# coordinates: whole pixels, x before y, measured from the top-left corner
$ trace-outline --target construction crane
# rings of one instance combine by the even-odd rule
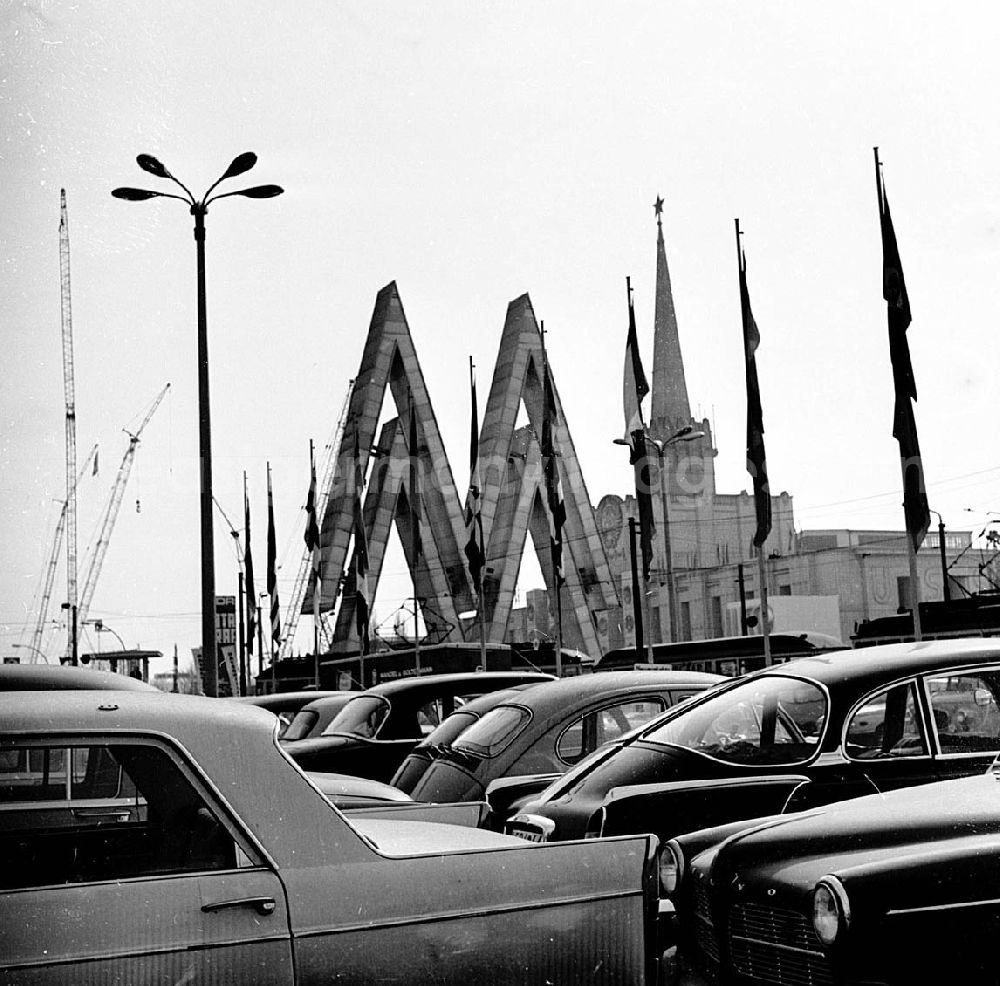
[[[70,277],[70,254],[68,216],[65,189],[61,189],[59,240],[63,366],[65,401],[66,488],[67,600],[68,611],[74,615],[69,628],[68,651],[72,651],[76,630],[76,615],[78,611],[77,582],[76,442],[75,388]]]
[[[51,550],[45,573],[39,601],[38,614],[30,645],[32,652],[31,662],[34,663],[36,655],[43,654],[42,641],[48,618],[48,610],[59,556],[66,526],[68,510],[68,500],[62,502],[59,516],[53,538]],[[82,468],[76,479],[77,486],[85,474],[91,462],[97,455],[99,445],[95,444],[88,455]]]
[[[290,654],[293,644],[306,590],[311,576],[311,551],[306,546],[285,616],[284,634],[280,644],[278,656],[279,660],[286,659]],[[354,380],[351,379],[340,413],[333,440],[326,448],[326,455],[322,469],[322,478],[316,505],[318,523],[322,524],[323,518],[335,476],[336,465],[343,436]],[[329,637],[325,623],[323,623],[324,636]]]
[[[108,546],[116,521],[141,434],[171,386],[168,382],[157,396],[134,433],[126,431],[129,436],[129,444],[124,455],[106,507],[103,514],[99,533],[81,590],[77,616],[79,625],[85,621]]]

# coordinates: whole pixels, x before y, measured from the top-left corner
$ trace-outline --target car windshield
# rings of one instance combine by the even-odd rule
[[[349,734],[367,738],[374,738],[389,714],[390,704],[387,699],[379,695],[364,694],[351,699],[323,731],[323,735],[340,734]]]
[[[644,740],[693,750],[721,761],[744,765],[789,765],[809,759],[815,750],[827,717],[827,697],[815,682],[783,675],[772,674],[753,678],[668,719],[644,734]]]
[[[499,706],[487,712],[478,722],[464,731],[452,744],[453,749],[487,758],[496,756],[506,749],[523,727],[530,717],[526,709],[514,706]]]

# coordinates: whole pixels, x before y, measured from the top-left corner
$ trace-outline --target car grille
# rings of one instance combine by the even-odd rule
[[[738,904],[731,911],[728,930],[731,961],[736,971],[759,982],[779,986],[827,986],[832,983],[832,976],[820,943],[806,917],[798,912],[755,904]]]
[[[708,885],[704,880],[699,878],[694,880],[692,889],[694,920],[693,934],[696,945],[706,958],[717,964],[719,960],[719,952],[712,923],[710,899]]]

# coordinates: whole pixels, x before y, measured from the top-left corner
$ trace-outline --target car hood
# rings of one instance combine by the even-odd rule
[[[383,854],[399,856],[422,855],[513,847],[523,848],[527,845],[524,840],[483,829],[462,825],[395,819],[367,818],[352,816],[349,820],[352,827],[369,840],[376,849]]]
[[[890,859],[897,868],[904,856],[924,861],[935,854],[963,853],[984,839],[996,845],[1000,836],[1000,778],[988,774],[902,789],[825,806],[803,813],[758,822],[697,858],[700,866],[711,860],[744,878],[752,874],[755,881],[807,890],[824,874],[877,872]]]

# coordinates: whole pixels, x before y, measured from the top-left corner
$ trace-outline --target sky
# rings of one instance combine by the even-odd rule
[[[734,222],[739,217],[761,347],[757,354],[772,491],[792,494],[797,528],[903,528],[872,147],[878,145],[914,318],[909,333],[930,505],[951,529],[979,533],[1000,509],[1000,461],[989,423],[999,408],[993,373],[1000,248],[1000,68],[995,4],[977,3],[636,2],[621,4],[550,2],[193,2],[0,0],[0,380],[0,654],[26,657],[65,485],[65,423],[58,226],[60,188],[68,197],[78,463],[97,442],[100,472],[82,479],[77,498],[81,572],[132,432],[168,381],[171,388],[143,432],[89,611],[129,646],[180,653],[182,667],[201,638],[195,260],[191,215],[175,200],[126,203],[109,195],[119,185],[170,188],[135,166],[137,153],[153,154],[196,193],[208,188],[237,154],[253,150],[260,160],[243,184],[279,183],[285,194],[272,200],[224,199],[209,210],[206,241],[214,493],[230,524],[242,534],[244,472],[248,478],[258,590],[264,591],[267,463],[273,478],[281,597],[290,597],[302,556],[309,442],[328,444],[360,356],[377,290],[395,279],[456,477],[467,470],[469,356],[487,393],[508,303],[526,291],[545,326],[549,359],[592,500],[630,491],[628,459],[611,442],[622,430],[621,371],[627,325],[625,277],[632,277],[641,352],[651,371],[656,231],[653,203],[659,195],[692,411],[713,421],[718,491],[745,491],[745,402]],[[388,559],[374,609],[386,621],[411,591],[400,553]],[[235,594],[238,564],[226,520],[215,514],[217,591]],[[59,563],[44,650],[55,657],[65,645],[66,576]],[[114,649],[119,641],[83,626],[81,650]],[[540,584],[525,563],[521,588]]]

